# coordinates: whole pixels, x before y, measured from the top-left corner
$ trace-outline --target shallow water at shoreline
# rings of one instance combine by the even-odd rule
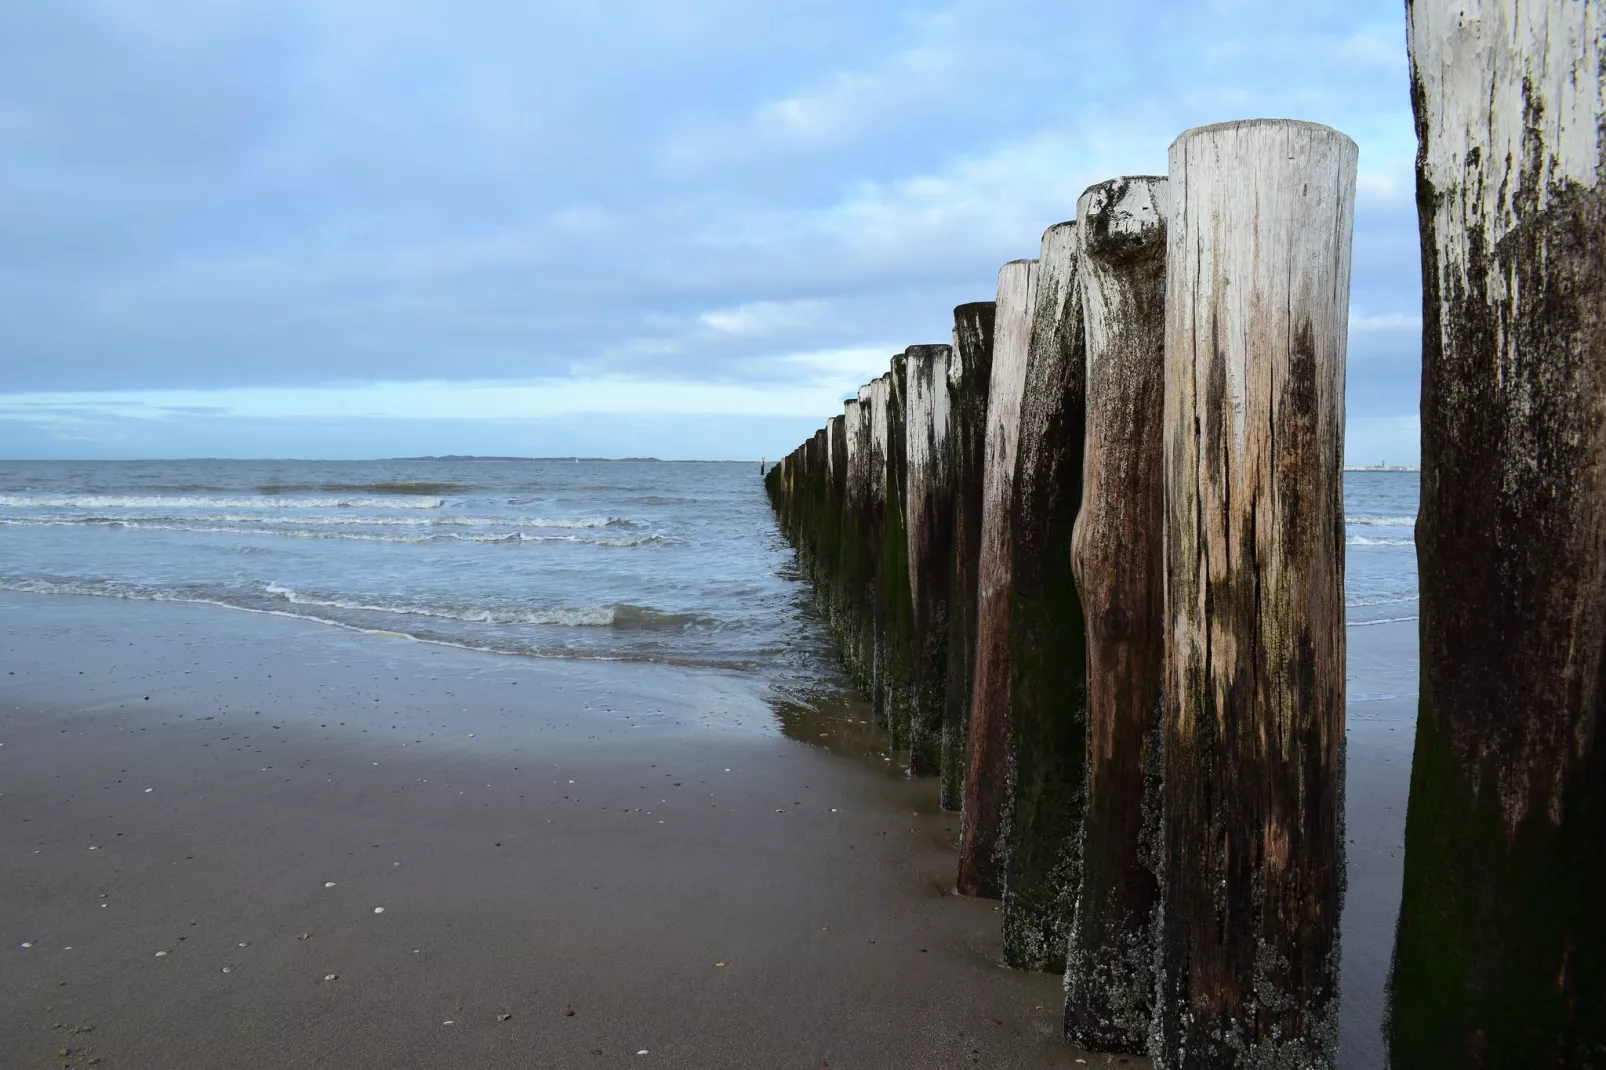
[[[637,662],[628,674],[661,672],[665,698],[698,711],[697,728],[747,738],[782,736],[896,776],[900,763],[847,683],[770,512],[754,465],[692,465],[631,462],[169,462],[90,464],[0,463],[0,591],[16,626],[141,618],[166,609],[141,602],[198,602],[214,607],[169,607],[180,614],[249,610],[215,629],[248,645],[258,636],[312,623],[372,634],[345,637],[398,667],[436,662],[461,672],[464,658],[484,660],[483,673],[540,673],[544,666],[594,674],[600,694],[617,662]],[[1350,757],[1348,779],[1349,892],[1344,913],[1343,1068],[1379,1066],[1382,999],[1398,897],[1401,833],[1416,697],[1415,473],[1346,473]],[[663,728],[646,703],[623,735],[649,734]],[[116,660],[116,647],[85,648],[84,666]]]
[[[755,464],[562,461],[386,461],[364,462],[178,461],[170,462],[0,462],[0,590],[211,604],[506,654],[665,663],[734,669],[758,674],[780,687],[838,686],[840,680],[806,610],[807,590],[786,571],[790,553],[776,533]]]
[[[0,463],[0,591],[210,604],[499,653],[528,656],[653,662],[728,669],[754,675],[784,696],[809,704],[834,702],[847,684],[771,513],[755,464],[741,463],[558,461],[200,461]],[[1414,619],[1417,611],[1413,528],[1419,491],[1416,473],[1346,473],[1346,612],[1352,628]]]

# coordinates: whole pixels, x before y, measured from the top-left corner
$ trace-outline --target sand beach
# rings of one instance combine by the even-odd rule
[[[1071,1051],[1059,1037],[1060,979],[1001,968],[995,905],[952,895],[957,817],[936,807],[936,783],[893,773],[861,708],[775,709],[741,676],[650,665],[506,657],[207,606],[0,594],[0,1060],[9,1066],[197,1067],[450,1066],[903,1067],[1145,1065]],[[1383,700],[1352,708],[1348,805],[1350,877],[1344,929],[1344,1066],[1372,1066],[1395,909],[1411,708]],[[1352,664],[1366,665],[1370,646],[1415,642],[1411,623],[1351,629]]]
[[[934,781],[905,781],[865,748],[856,710],[790,723],[817,742],[786,738],[755,687],[735,676],[646,665],[510,658],[212,607],[0,594],[0,1064],[19,1067],[392,1067],[501,1066],[850,1067],[1081,1066],[1059,1038],[1059,978],[1001,969],[993,904],[951,895],[956,816],[938,810]]]

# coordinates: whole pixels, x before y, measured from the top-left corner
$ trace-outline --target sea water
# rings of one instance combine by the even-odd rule
[[[519,656],[657,661],[758,675],[782,691],[841,688],[843,681],[810,597],[776,528],[756,464],[629,461],[409,460],[351,462],[193,460],[128,462],[0,462],[0,590],[205,603]],[[1419,493],[1416,474],[1353,472],[1345,476],[1348,619],[1352,629],[1417,616],[1413,529]]]

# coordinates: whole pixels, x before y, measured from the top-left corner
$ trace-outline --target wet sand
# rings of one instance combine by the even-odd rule
[[[1060,979],[1002,969],[994,904],[952,896],[956,818],[937,809],[935,784],[892,775],[855,707],[813,717],[782,710],[793,740],[752,685],[736,677],[651,666],[505,658],[206,607],[8,594],[0,599],[0,1064],[9,1067],[595,1067],[1071,1067],[1107,1063],[1069,1050],[1059,1038]]]
[[[1345,815],[1347,882],[1341,928],[1340,1067],[1344,1070],[1376,1070],[1386,1064],[1381,1028],[1403,876],[1403,839],[1417,708],[1418,622],[1414,620],[1348,628],[1348,689]]]
[[[1069,1067],[1107,1064],[1060,1041],[1060,979],[1002,968],[995,905],[952,896],[957,818],[937,809],[935,783],[898,777],[859,705],[820,712],[772,706],[743,678],[646,665],[549,661],[487,655],[219,608],[0,594],[0,1065],[23,1067],[373,1067],[658,1065],[684,1067]],[[1379,1028],[1398,897],[1405,800],[1415,711],[1415,622],[1351,629],[1341,1066],[1382,1066]]]

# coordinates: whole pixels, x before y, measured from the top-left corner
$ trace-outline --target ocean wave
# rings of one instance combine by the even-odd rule
[[[296,605],[462,621],[468,623],[515,624],[574,627],[608,627],[643,630],[680,630],[694,626],[717,626],[719,621],[702,615],[671,613],[625,603],[596,606],[570,607],[536,610],[501,607],[454,606],[372,600],[357,600],[304,592],[277,583],[267,583],[263,590]]]
[[[304,591],[280,583],[264,582],[253,589],[224,591],[162,588],[132,583],[109,581],[56,580],[0,576],[0,589],[26,593],[109,597],[134,600],[224,605],[235,608],[262,609],[262,603],[282,603],[299,607],[455,621],[466,623],[636,630],[684,630],[691,627],[719,627],[723,622],[705,615],[668,612],[626,603],[541,609],[430,604],[334,595],[317,591]]]
[[[1411,538],[1399,538],[1377,537],[1358,535],[1348,535],[1346,539],[1346,545],[1355,546],[1392,546],[1407,547],[1415,545],[1415,540]]]
[[[267,483],[259,485],[255,488],[260,494],[273,495],[319,491],[341,493],[372,493],[392,495],[441,495],[466,492],[476,488],[469,485],[451,482],[410,481],[382,481],[365,483]]]
[[[243,604],[219,598],[176,594],[155,589],[101,584],[9,579],[0,576],[0,591],[53,595],[68,595],[208,606],[310,622],[365,634],[399,638],[482,653],[567,660],[636,662],[746,672],[754,671],[758,666],[753,660],[733,657],[695,657],[651,651],[620,649],[601,650],[538,646],[489,636],[472,640],[426,632],[414,633],[371,627],[310,612]],[[617,606],[613,608],[655,613],[638,607]],[[665,619],[674,619],[680,615],[658,614]]]
[[[1346,626],[1351,627],[1360,627],[1402,622],[1414,621],[1419,619],[1419,615],[1410,615],[1408,616],[1395,617],[1357,621],[1347,621]]]
[[[263,590],[293,605],[460,621],[468,623],[517,624],[575,627],[607,627],[616,624],[616,606],[602,606],[552,609],[536,611],[506,608],[459,607],[345,598],[302,592],[290,587],[268,582]]]
[[[1386,515],[1358,515],[1345,517],[1345,525],[1356,526],[1407,527],[1414,527],[1416,522],[1416,516]]]
[[[595,539],[592,544],[600,547],[627,548],[640,546],[661,544],[670,541],[666,536],[659,534],[652,534],[640,536]]]
[[[284,509],[336,508],[394,508],[435,509],[443,506],[443,499],[437,496],[403,495],[387,498],[349,497],[231,497],[184,495],[100,495],[0,494],[0,508],[132,509],[259,508]]]
[[[1371,607],[1380,605],[1401,604],[1419,601],[1419,596],[1415,593],[1406,595],[1366,596],[1360,596],[1353,600],[1346,601],[1346,608],[1352,608]]]
[[[48,514],[40,516],[0,516],[0,524],[62,525],[66,524],[115,526],[139,523],[179,523],[246,524],[265,528],[276,526],[381,527],[477,527],[500,526],[513,528],[558,529],[635,528],[642,526],[639,522],[622,517],[527,517],[392,516],[350,515],[337,516],[253,514],[196,514],[130,513],[109,515],[89,514]]]
[[[69,519],[0,518],[0,526],[98,526],[125,530],[282,537],[316,540],[356,541],[413,545],[452,542],[498,545],[517,545],[527,543],[567,543],[608,548],[631,548],[668,542],[669,538],[660,534],[605,538],[589,538],[575,534],[535,534],[525,531],[499,532],[434,532],[414,534],[392,534],[345,530],[307,529],[284,525],[242,526],[206,523],[175,523],[135,518],[97,518]]]

